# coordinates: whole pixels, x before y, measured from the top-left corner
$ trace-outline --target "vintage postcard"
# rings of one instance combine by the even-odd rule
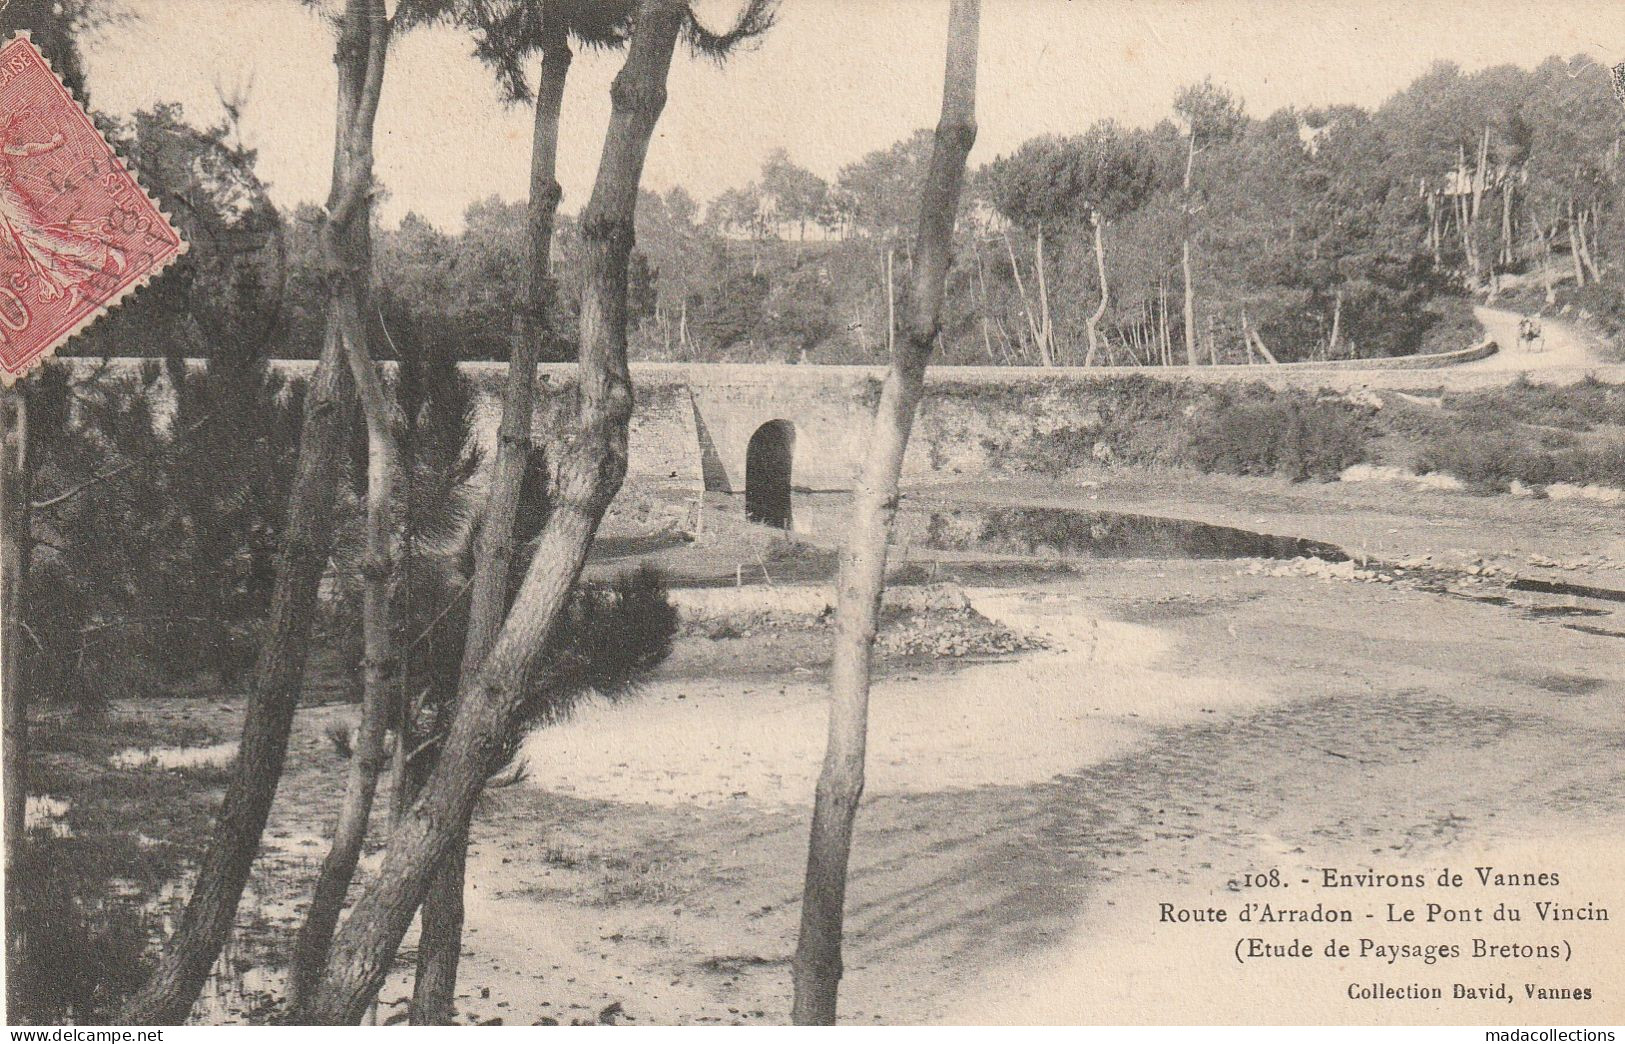
[[[0,628],[7,1026],[123,1028],[130,1042],[224,1026],[1093,1026],[1117,1039],[1144,1027],[1377,1027],[1415,1039],[1612,1041],[1625,1010],[1625,4],[1571,0],[0,0]]]

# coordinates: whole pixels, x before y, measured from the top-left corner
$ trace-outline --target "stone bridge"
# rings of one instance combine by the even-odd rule
[[[629,444],[629,484],[742,496],[746,514],[779,526],[790,525],[792,492],[849,490],[865,450],[884,367],[862,366],[633,363],[632,370],[637,400]],[[990,472],[1014,449],[1029,452],[1063,429],[1086,431],[1099,417],[1091,403],[1095,385],[1106,379],[1127,377],[1210,382],[1244,380],[1335,390],[1485,386],[1505,383],[1519,373],[1457,365],[1496,352],[1493,343],[1454,353],[1378,361],[1357,367],[1316,364],[1134,368],[935,367],[929,372],[927,392],[905,462],[904,481],[912,485],[969,479]],[[538,432],[559,431],[574,408],[575,364],[546,364],[539,370]],[[475,362],[462,364],[478,391],[476,438],[489,449],[494,446],[505,363]],[[1565,383],[1593,374],[1612,380],[1625,379],[1624,367],[1590,365],[1529,372],[1532,379]],[[309,375],[313,361],[285,359],[274,364],[288,375]],[[135,369],[142,359],[113,360],[116,369]]]

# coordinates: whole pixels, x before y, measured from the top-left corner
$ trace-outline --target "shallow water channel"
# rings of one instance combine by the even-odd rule
[[[1031,557],[1218,559],[1317,557],[1334,563],[1348,558],[1340,548],[1328,543],[1182,519],[1121,512],[1042,507],[999,507],[905,509],[900,518],[899,542],[942,551],[974,552]]]

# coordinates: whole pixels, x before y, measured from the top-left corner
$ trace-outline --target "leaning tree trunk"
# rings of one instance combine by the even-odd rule
[[[118,1019],[124,1024],[179,1024],[185,1020],[234,924],[237,908],[282,771],[288,738],[301,689],[319,585],[331,547],[332,514],[338,465],[343,453],[353,393],[337,331],[330,329],[306,399],[298,460],[277,564],[277,579],[238,751],[210,844],[187,906],[146,985],[130,1000]]]
[[[278,577],[238,752],[210,846],[186,909],[146,985],[128,1002],[119,1021],[132,1024],[176,1024],[185,1020],[233,926],[237,908],[283,769],[288,738],[300,694],[319,584],[330,553],[337,467],[344,451],[354,387],[347,369],[338,302],[330,298],[327,335],[306,402],[297,464],[278,564]],[[342,81],[351,84],[351,100],[368,94],[361,84],[373,78],[355,71],[357,63],[368,63],[364,23],[369,9],[382,0],[351,0],[337,52]],[[342,149],[335,159],[335,191],[328,219],[362,242],[367,235],[366,194],[345,196],[347,161]],[[372,85],[367,125],[376,109],[377,84]]]
[[[1331,329],[1327,343],[1326,354],[1328,358],[1334,357],[1339,345],[1341,321],[1343,306],[1343,293],[1340,288],[1335,294],[1334,312]]]
[[[796,1024],[834,1025],[841,974],[844,903],[854,818],[863,788],[870,671],[889,540],[897,508],[900,473],[931,350],[940,328],[946,277],[951,261],[953,229],[966,159],[976,135],[974,116],[979,0],[953,0],[950,16],[942,114],[921,199],[914,290],[910,297],[904,337],[883,386],[862,475],[855,497],[853,525],[841,558],[837,635],[830,676],[831,693],[828,744],[816,791],[798,943],[793,962],[794,994],[792,1017]]]
[[[665,101],[667,72],[686,9],[685,0],[640,0],[627,60],[612,89],[612,114],[593,194],[581,218],[584,279],[580,318],[580,431],[563,453],[558,474],[556,506],[542,532],[523,583],[504,624],[471,685],[465,688],[439,757],[414,804],[391,837],[378,875],[354,906],[333,944],[322,984],[296,1016],[317,1023],[354,1024],[386,976],[401,939],[437,871],[458,841],[493,763],[514,725],[525,696],[524,679],[545,645],[576,582],[599,522],[625,475],[632,392],[626,357],[626,286],[638,189],[650,139]]]
[[[322,865],[306,918],[294,947],[289,1002],[297,1006],[318,978],[365,839],[379,777],[385,762],[384,737],[390,712],[393,651],[389,590],[391,575],[391,518],[396,453],[392,426],[380,379],[368,353],[364,315],[371,266],[370,219],[373,137],[390,32],[382,0],[348,0],[338,46],[339,87],[334,179],[320,241],[329,297],[329,315],[362,403],[368,435],[368,499],[363,601],[364,681],[361,721],[351,755],[345,793],[330,850]]]
[[[562,20],[548,18],[558,5],[543,6],[545,41],[535,107],[528,210],[528,260],[520,276],[523,282],[520,313],[515,321],[502,414],[488,500],[477,542],[469,618],[461,667],[461,687],[471,686],[501,627],[506,610],[519,495],[531,452],[535,379],[541,343],[547,334],[555,294],[550,262],[555,220],[561,192],[556,176],[560,114],[572,57]],[[466,821],[423,901],[415,984],[410,1016],[413,1025],[450,1025],[462,942],[464,877],[468,828]]]
[[[1039,326],[1030,307],[1020,270],[1008,232],[1004,232],[1003,238],[1028,326],[1035,349],[1039,354],[1041,365],[1048,367],[1054,366],[1054,361],[1048,350],[1047,344],[1041,336]]]

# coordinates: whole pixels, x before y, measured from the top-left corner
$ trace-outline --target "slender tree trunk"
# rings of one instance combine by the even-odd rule
[[[1513,207],[1513,178],[1508,174],[1503,181],[1502,234],[1502,251],[1501,262],[1503,266],[1509,266],[1514,263],[1513,225],[1512,219]]]
[[[1441,234],[1440,230],[1441,220],[1438,197],[1436,192],[1430,192],[1427,196],[1427,208],[1429,220],[1429,242],[1435,267],[1442,267]]]
[[[939,330],[955,220],[966,158],[975,139],[974,106],[979,0],[953,0],[950,16],[942,114],[921,199],[916,266],[905,335],[883,385],[854,506],[853,525],[841,558],[836,641],[830,676],[831,693],[828,744],[816,792],[798,943],[793,963],[794,995],[792,1018],[796,1024],[833,1025],[836,1019],[846,884],[854,818],[863,788],[871,662],[890,535],[897,507],[901,468],[932,347]]]
[[[1086,327],[1088,346],[1085,367],[1096,365],[1098,346],[1098,326],[1108,307],[1109,295],[1103,241],[1103,223],[1098,211],[1091,211],[1094,250],[1097,263],[1097,271],[1100,290],[1100,301],[1087,320]]]
[[[1538,232],[1542,248],[1542,275],[1545,303],[1549,306],[1555,304],[1556,298],[1552,272],[1551,232],[1544,228],[1539,228]]]
[[[1567,225],[1571,256],[1576,288],[1586,286],[1586,279],[1577,232],[1576,208],[1572,199],[1568,202],[1568,220]]]
[[[0,462],[0,720],[0,761],[3,765],[4,804],[6,955],[12,969],[27,959],[26,920],[20,903],[22,858],[26,843],[26,803],[28,787],[28,702],[22,684],[21,662],[26,593],[27,560],[31,550],[30,515],[31,486],[28,467],[27,394],[21,385],[0,390],[0,422],[5,426]]]
[[[322,864],[307,915],[294,946],[289,1001],[296,1008],[318,979],[368,830],[379,777],[387,760],[384,740],[394,701],[391,690],[395,658],[389,595],[393,573],[393,484],[396,466],[395,420],[368,350],[365,311],[371,274],[370,208],[374,122],[381,90],[390,29],[382,0],[348,0],[338,46],[339,90],[334,185],[319,238],[339,342],[362,405],[368,437],[367,549],[363,566],[363,696],[360,725],[350,759],[345,793],[329,853]]]
[[[1053,326],[1048,298],[1045,256],[1045,235],[1041,225],[1035,237],[1035,266],[1040,313],[1040,323],[1041,349],[1043,358],[1047,360],[1046,365],[1055,365],[1057,360],[1054,348]]]
[[[1486,125],[1483,131],[1472,184],[1472,198],[1471,221],[1476,226],[1480,219],[1482,200],[1487,187],[1487,169],[1490,128]]]
[[[524,679],[546,642],[577,580],[599,522],[624,477],[633,396],[626,360],[626,287],[638,187],[650,139],[665,101],[667,72],[686,10],[685,0],[640,0],[627,60],[612,89],[613,110],[594,191],[581,219],[584,279],[580,318],[580,430],[560,458],[556,503],[509,614],[472,684],[465,688],[441,753],[412,808],[392,836],[379,873],[355,905],[335,939],[323,982],[299,1015],[312,1023],[353,1023],[382,983],[401,939],[437,871],[463,838],[463,827],[524,701]]]
[[[1340,335],[1341,314],[1343,307],[1343,292],[1339,289],[1335,296],[1334,312],[1330,334],[1328,339],[1326,353],[1328,357],[1332,357],[1336,352]]]
[[[1184,199],[1182,253],[1181,260],[1184,297],[1183,305],[1184,337],[1188,364],[1194,366],[1199,362],[1196,339],[1194,291],[1191,256],[1191,199],[1195,133],[1193,128],[1190,137],[1183,186]]]
[[[1469,224],[1470,262],[1474,276],[1474,287],[1478,287],[1483,281],[1483,264],[1480,254],[1480,235],[1482,203],[1487,186],[1488,149],[1490,129],[1486,124],[1481,137],[1472,183],[1471,207]]]
[[[1166,281],[1159,279],[1158,326],[1165,365],[1173,365],[1173,357],[1171,335],[1168,310],[1168,297]]]
[[[488,499],[477,544],[460,688],[472,685],[506,614],[519,496],[532,449],[535,379],[541,344],[546,337],[555,294],[551,271],[551,250],[557,209],[562,193],[556,177],[560,117],[572,55],[561,18],[543,26],[547,34],[535,106],[527,223],[527,262],[522,272],[522,306],[515,321],[497,450]],[[452,1019],[457,969],[462,947],[463,901],[468,827],[466,823],[424,899],[411,1019],[413,1025],[447,1025]],[[557,6],[543,7],[544,24]]]
[[[976,270],[979,299],[980,322],[985,352],[990,364],[996,361],[991,335],[989,314],[990,310],[990,303],[986,285],[985,268],[978,243],[974,247],[976,258]]]
[[[129,1000],[118,1021],[131,1024],[177,1024],[185,1021],[230,931],[284,765],[288,738],[301,689],[319,583],[330,553],[337,464],[343,454],[354,387],[346,362],[343,326],[363,314],[356,300],[344,307],[344,298],[362,291],[352,279],[329,286],[328,333],[307,398],[288,516],[279,553],[278,577],[238,752],[218,817],[215,833],[187,905],[147,984]],[[344,241],[348,256],[366,265],[369,254],[370,133],[381,89],[386,29],[382,0],[348,0],[336,55],[340,77],[338,135],[327,221]],[[354,132],[367,127],[363,152]],[[363,173],[354,169],[362,157],[369,165]]]
[[[1470,182],[1470,194],[1463,198],[1461,206],[1462,244],[1468,268],[1471,291],[1476,292],[1481,284],[1480,260],[1478,255],[1476,231],[1479,211],[1481,171],[1475,171]],[[1459,167],[1462,180],[1467,178],[1464,147],[1459,152]]]
[[[1219,365],[1220,360],[1214,328],[1214,317],[1210,312],[1206,318],[1207,346],[1211,365],[1215,366]]]
[[[888,321],[887,334],[887,342],[888,354],[895,351],[896,322],[895,305],[894,251],[889,245],[886,254],[885,268],[887,312]]]
[[[1601,278],[1599,269],[1595,262],[1590,246],[1595,230],[1595,211],[1589,208],[1579,210],[1579,224],[1578,241],[1581,258],[1592,282],[1599,282]],[[1592,235],[1588,235],[1587,230],[1588,223],[1587,218],[1588,213],[1591,217],[1590,223]]]
[[[1462,259],[1471,262],[1471,255],[1467,249],[1467,237],[1469,233],[1467,229],[1467,198],[1459,192],[1451,203],[1451,216],[1456,219],[1456,235],[1461,243],[1461,251]],[[1457,171],[1456,184],[1461,184],[1461,179],[1467,176],[1466,166],[1460,166]]]
[[[1028,300],[1020,270],[1008,232],[1003,232],[1003,236],[1012,269],[1034,347],[1039,354],[1041,365],[1049,367],[1055,363],[1048,353],[1047,346],[1041,336],[1039,326]]]
[[[1254,343],[1259,353],[1269,365],[1278,365],[1278,360],[1263,341],[1261,336],[1254,327],[1253,334]]]

